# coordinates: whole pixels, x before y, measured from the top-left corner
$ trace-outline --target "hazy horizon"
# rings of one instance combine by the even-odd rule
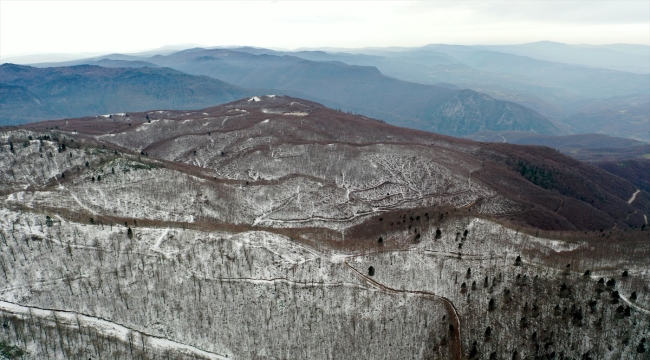
[[[154,48],[145,48],[127,52],[112,51],[65,53],[34,53],[5,56],[0,55],[0,63],[9,63],[16,60],[16,63],[25,65],[50,62],[60,62],[78,60],[87,58],[100,57],[107,55],[114,54],[135,55],[140,54],[164,52],[174,52],[194,48],[229,48],[248,47],[281,51],[293,52],[302,51],[336,51],[341,52],[358,50],[391,49],[410,49],[434,45],[465,46],[510,46],[525,45],[539,43],[551,43],[581,47],[602,47],[623,45],[628,46],[647,46],[650,50],[650,45],[643,44],[623,43],[600,44],[596,45],[583,43],[577,44],[563,43],[546,40],[536,41],[537,42],[519,43],[489,44],[460,44],[446,43],[426,44],[410,47],[395,45],[391,46],[379,47],[370,46],[366,47],[302,47],[296,48],[266,47],[242,44],[232,45],[214,45],[192,44],[169,44]]]
[[[363,48],[416,47],[431,44],[483,45],[508,45],[547,41],[576,45],[600,45],[623,44],[650,45],[650,1],[543,2],[530,1],[510,2],[437,1],[433,2],[251,2],[72,2],[66,1],[34,2],[0,1],[0,59],[45,54],[88,54],[131,53],[184,44],[206,47],[223,46],[248,46],[287,50],[324,48],[353,49]]]

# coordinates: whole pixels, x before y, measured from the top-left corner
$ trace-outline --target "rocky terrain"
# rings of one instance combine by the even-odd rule
[[[154,111],[51,121],[1,129],[0,136],[0,310],[2,325],[0,352],[4,357],[101,359],[105,358],[268,359],[278,358],[375,359],[419,358],[480,359],[642,359],[650,354],[650,232],[647,225],[650,196],[626,180],[545,147],[484,143],[396,127],[373,119],[337,111],[306,100],[266,94],[199,111]]]

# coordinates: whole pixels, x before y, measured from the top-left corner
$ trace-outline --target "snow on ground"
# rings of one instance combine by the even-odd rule
[[[44,321],[56,323],[57,325],[75,329],[87,328],[91,328],[107,337],[113,338],[123,342],[126,342],[135,340],[139,343],[145,343],[155,351],[161,353],[169,350],[192,356],[197,356],[204,359],[225,360],[229,356],[212,353],[187,345],[166,339],[147,335],[121,325],[99,318],[68,311],[47,310],[35,307],[24,306],[0,300],[0,311],[6,314],[16,315],[24,319]]]

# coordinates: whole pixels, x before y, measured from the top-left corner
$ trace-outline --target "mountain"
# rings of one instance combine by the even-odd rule
[[[538,42],[516,45],[479,46],[483,49],[529,57],[542,60],[615,70],[644,74],[650,73],[650,46],[638,44],[583,45],[573,45],[547,41]]]
[[[599,132],[615,136],[620,136],[650,142],[650,96],[645,95],[618,97],[606,99],[593,99],[577,102],[572,104],[572,114],[562,121],[577,131],[584,132],[594,128],[599,130]]]
[[[94,139],[137,152],[144,152],[160,159],[200,166],[211,176],[243,181],[275,181],[302,169],[310,176],[332,178],[355,176],[375,182],[387,175],[374,174],[374,166],[362,171],[358,162],[373,158],[375,153],[413,153],[415,160],[374,160],[370,162],[391,174],[395,172],[394,166],[409,166],[416,176],[425,176],[424,171],[442,177],[430,186],[449,194],[463,193],[461,203],[477,202],[490,215],[493,201],[507,201],[514,208],[529,209],[509,217],[532,226],[549,230],[594,229],[607,228],[622,221],[643,221],[640,214],[632,218],[626,200],[637,189],[617,178],[544,147],[523,147],[507,144],[480,143],[414,130],[399,128],[373,120],[330,109],[303,99],[271,95],[250,98],[203,110],[117,114],[108,120],[104,117],[92,117],[45,122],[26,125],[26,129],[45,131],[52,128],[89,135]],[[327,164],[327,144],[340,144],[346,149],[348,143],[365,145],[350,154],[349,164],[323,168],[316,164]],[[425,196],[429,190],[407,182],[389,191],[399,191],[400,196],[388,202],[407,203],[410,196]],[[575,202],[573,206],[578,212],[554,212],[562,199]],[[361,213],[365,196],[350,198]],[[268,163],[266,157],[276,158],[275,151],[279,154],[303,154],[293,159],[293,155],[277,155],[281,161]],[[329,172],[349,167],[350,175]],[[640,199],[636,205],[647,213],[645,200]],[[342,216],[349,211],[344,207],[334,212]],[[390,175],[384,182],[402,183]],[[502,189],[503,177],[508,177],[509,186]],[[458,188],[465,186],[469,175],[470,190]],[[372,148],[380,145],[394,150],[383,150]],[[475,191],[471,178],[480,182]],[[429,150],[413,151],[421,146],[427,146]],[[230,220],[236,223],[249,220],[234,218]],[[333,205],[326,202],[321,205],[328,209]],[[444,157],[438,158],[434,153],[445,153]],[[528,194],[523,200],[520,194]]]
[[[481,130],[517,130],[534,131],[546,134],[557,134],[563,131],[539,114],[515,103],[496,100],[488,96],[469,90],[452,89],[447,86],[434,86],[405,82],[385,76],[374,67],[348,65],[340,62],[326,61],[311,61],[292,56],[280,56],[265,54],[257,55],[245,52],[222,49],[192,49],[165,56],[153,56],[148,61],[192,74],[211,76],[247,88],[266,88],[293,91],[330,106],[382,119],[394,124],[413,128],[439,132],[456,136],[465,135]]]
[[[196,48],[197,44],[178,44],[163,46],[158,48],[131,53],[125,54],[89,53],[50,53],[15,56],[4,57],[0,58],[0,64],[10,63],[23,65],[27,65],[39,67],[66,66],[79,65],[78,60],[85,64],[88,61],[97,60],[108,57],[114,58],[116,55],[122,58],[119,60],[124,60],[128,57],[131,58],[148,57],[156,55],[167,54],[190,48]]]
[[[650,192],[650,158],[648,158],[648,154],[650,154],[650,146],[647,146],[645,153],[646,157],[642,158],[636,157],[624,159],[613,160],[607,159],[594,162],[594,165],[602,169],[627,180],[638,188],[647,192]]]
[[[123,68],[142,68],[142,70],[129,70],[130,75],[141,71],[145,77],[161,71],[168,78],[171,68],[193,75],[206,75],[247,89],[273,89],[282,94],[306,97],[344,110],[376,117],[394,124],[459,136],[466,135],[483,130],[520,130],[551,134],[563,133],[562,129],[539,114],[515,103],[501,101],[477,92],[445,86],[433,86],[411,83],[386,77],[373,67],[348,65],[340,62],[322,61],[309,61],[293,56],[258,55],[224,49],[187,49],[170,55],[157,55],[150,58],[127,56],[116,54],[104,58],[73,61],[65,64],[69,67],[34,69],[33,72],[67,72],[62,68],[69,68],[83,64]],[[113,112],[105,110],[97,103],[88,103],[78,109],[74,115]],[[181,107],[195,107],[196,103],[207,105],[203,100],[197,100],[192,104],[189,99],[175,99],[176,103],[166,105],[158,103],[160,107],[173,109]],[[138,110],[144,109],[140,100],[140,107],[135,107],[126,100],[138,97],[133,93],[126,98],[113,100],[114,109],[118,106]],[[189,76],[181,80],[189,84],[181,86],[175,84],[169,91],[176,91],[180,88],[195,86],[191,82],[204,82],[205,78],[194,79]],[[13,114],[6,112],[6,116],[14,122],[28,120],[25,113]],[[70,114],[71,109],[64,110],[52,105],[58,112],[51,115],[57,118],[61,114]],[[18,85],[18,78],[10,76],[6,82],[10,85]],[[30,92],[41,88],[41,84],[33,83]],[[134,83],[122,85],[118,82],[110,86],[121,86],[134,87]],[[152,70],[147,68],[163,66],[168,69]],[[48,99],[44,98],[38,101],[50,104]],[[218,96],[213,103],[223,102]],[[167,85],[159,83],[157,89]],[[83,101],[93,101],[86,96]],[[15,65],[1,65],[8,68]],[[98,86],[108,79],[102,79]]]
[[[302,51],[290,52],[279,52],[254,48],[238,48],[238,50],[257,54],[290,55],[312,60],[339,61],[354,65],[375,66],[384,74],[398,79],[425,84],[451,83],[486,94],[498,99],[514,102],[535,110],[550,119],[569,127],[569,132],[610,134],[650,141],[646,131],[650,126],[650,111],[636,111],[634,103],[647,103],[650,98],[650,71],[649,62],[635,60],[635,56],[648,56],[648,46],[612,46],[618,49],[616,60],[624,57],[645,69],[639,73],[620,71],[621,67],[598,68],[585,63],[571,61],[572,57],[616,64],[600,53],[611,53],[610,47],[579,47],[562,44],[547,46],[543,44],[506,46],[473,46],[429,45],[421,48],[351,49],[345,52]],[[523,48],[536,49],[527,52]]]
[[[623,138],[599,134],[583,134],[560,136],[553,136],[537,134],[533,134],[529,132],[515,131],[494,132],[490,131],[476,133],[466,138],[478,141],[505,143],[509,143],[523,145],[535,145],[546,146],[560,150],[578,150],[582,149],[589,150],[593,150],[605,148],[612,148],[617,149],[632,148],[648,144],[644,142],[627,138]]]
[[[192,76],[167,68],[154,68],[142,63],[130,63],[134,68],[113,68],[83,65],[69,67],[39,68],[9,64],[0,65],[1,91],[3,95],[0,99],[0,124],[15,124],[55,118],[77,117],[84,115],[97,115],[115,112],[138,111],[156,108],[176,109],[183,108],[198,108],[231,101],[244,95],[248,92],[236,86],[208,77]],[[104,67],[108,64],[122,66],[122,61],[99,61]]]
[[[304,358],[315,359],[423,359],[596,357],[637,358],[648,352],[649,301],[648,283],[649,233],[645,217],[650,210],[650,195],[625,180],[546,147],[485,143],[397,127],[370,118],[334,110],[304,99],[280,96],[256,96],[201,110],[162,110],[32,123],[0,130],[0,287],[0,313],[3,319],[2,352],[27,358],[196,359]]]
[[[479,132],[467,137],[474,140],[489,142],[547,146],[556,149],[569,156],[597,167],[627,180],[640,189],[650,192],[650,144],[627,138],[621,138],[599,134],[584,134],[564,136],[552,136],[533,134],[526,132]]]
[[[383,49],[370,50],[352,49],[348,52],[339,52],[327,53],[320,51],[279,52],[254,48],[240,48],[236,50],[259,54],[289,55],[311,60],[324,61],[340,61],[348,64],[378,67],[381,72],[387,75],[409,81],[432,84],[439,82],[446,82],[476,86],[489,86],[494,88],[525,90],[529,93],[551,99],[553,94],[561,94],[567,97],[610,97],[637,94],[649,94],[648,82],[650,69],[646,62],[642,64],[648,69],[641,74],[604,68],[597,68],[546,60],[502,51],[507,46],[497,47],[441,45],[429,45],[419,48],[405,48],[397,50]]]
[[[539,85],[562,88],[568,93],[586,97],[608,97],[642,93],[649,94],[648,81],[650,74],[637,74],[606,69],[596,69],[535,59],[529,57],[502,53],[494,51],[479,51],[459,47],[440,45],[442,46],[431,46],[432,50],[444,52],[458,59],[467,65],[477,70],[500,74],[514,74]],[[602,88],[603,84],[609,84],[608,88]]]

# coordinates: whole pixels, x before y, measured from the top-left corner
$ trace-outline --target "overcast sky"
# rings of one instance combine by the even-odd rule
[[[650,1],[509,1],[349,2],[254,1],[250,2],[174,1],[12,1],[0,0],[0,57],[42,53],[132,52],[176,44],[195,44],[204,46],[241,45],[289,49],[308,47],[362,47],[417,46],[433,43],[462,44],[512,44],[546,40],[568,43],[604,44],[619,43],[650,44]]]

